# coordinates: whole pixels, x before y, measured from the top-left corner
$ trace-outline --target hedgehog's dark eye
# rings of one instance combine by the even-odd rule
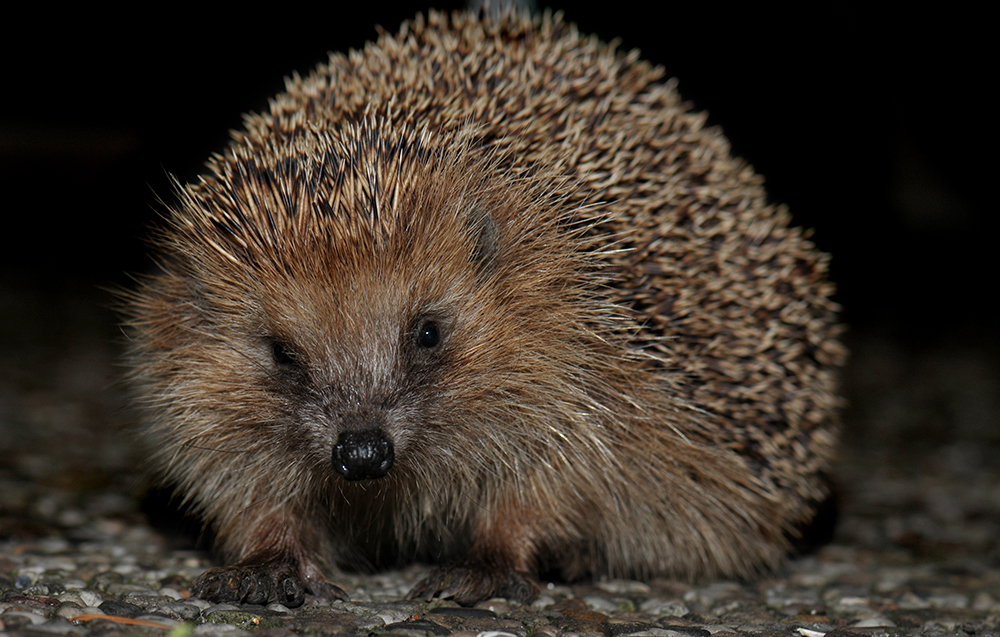
[[[438,346],[441,340],[440,330],[437,324],[433,321],[429,320],[425,320],[420,323],[417,329],[416,336],[416,341],[419,348],[426,349],[432,349]]]
[[[298,366],[298,362],[289,346],[279,340],[272,340],[271,351],[273,359],[277,366],[281,368],[294,368]]]

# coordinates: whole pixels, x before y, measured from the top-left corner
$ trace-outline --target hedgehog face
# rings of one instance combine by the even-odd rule
[[[585,237],[584,214],[568,202],[564,179],[538,166],[519,167],[458,136],[435,141],[393,127],[395,138],[385,139],[363,128],[343,133],[359,143],[349,147],[328,133],[282,141],[280,148],[235,147],[232,156],[214,167],[214,178],[187,188],[166,242],[168,261],[155,291],[168,297],[151,313],[150,349],[160,352],[147,369],[157,380],[170,439],[260,459],[262,464],[284,453],[289,457],[279,463],[310,471],[306,478],[326,484],[386,478],[403,482],[424,476],[431,455],[463,457],[469,466],[495,472],[512,450],[539,444],[538,419],[574,419],[596,408],[580,380],[598,363],[597,350],[607,349],[606,337],[587,328],[608,318],[593,316],[598,287],[584,272],[600,241]],[[547,361],[554,355],[579,362],[552,370]],[[180,404],[187,414],[171,413]]]
[[[384,248],[357,249],[349,262],[335,259],[310,265],[318,271],[313,276],[302,270],[285,282],[280,296],[272,290],[259,298],[264,335],[257,348],[261,390],[282,407],[282,421],[289,423],[290,437],[304,439],[306,450],[317,465],[328,462],[335,473],[349,481],[377,479],[386,475],[399,455],[404,464],[413,438],[441,420],[441,394],[449,382],[448,371],[469,347],[469,333],[477,330],[460,295],[487,293],[468,275],[471,256],[460,235],[444,232],[433,242],[436,255],[405,253],[403,261],[421,259],[436,276],[426,282],[415,280],[396,265],[388,267]]]

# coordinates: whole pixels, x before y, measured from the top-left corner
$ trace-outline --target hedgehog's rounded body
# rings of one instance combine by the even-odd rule
[[[196,590],[218,599],[301,601],[303,588],[336,595],[326,579],[338,563],[382,564],[408,558],[459,561],[419,584],[414,595],[452,594],[464,603],[497,593],[527,599],[539,568],[582,574],[705,576],[746,574],[781,558],[789,531],[812,516],[835,443],[835,369],[841,358],[823,258],[767,199],[758,176],[730,156],[726,140],[685,107],[660,70],[577,33],[558,19],[480,21],[469,16],[432,14],[350,56],[337,55],[306,79],[295,78],[264,115],[253,116],[201,181],[188,187],[160,240],[164,267],[133,297],[134,381],[148,412],[145,426],[161,471],[215,530],[221,551],[235,565],[206,573]]]

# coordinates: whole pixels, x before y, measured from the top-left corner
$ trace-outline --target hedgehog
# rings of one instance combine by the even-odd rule
[[[253,114],[195,182],[177,186],[177,200],[153,236],[159,265],[129,293],[130,375],[155,471],[212,530],[223,566],[208,570],[191,586],[194,594],[216,601],[302,605],[306,594],[347,599],[337,583],[341,568],[377,569],[415,560],[435,566],[410,592],[409,599],[449,598],[466,605],[495,596],[525,603],[536,596],[542,573],[564,578],[661,576],[691,580],[753,576],[777,567],[827,494],[838,429],[837,371],[844,359],[826,257],[766,194],[761,176],[731,153],[726,137],[683,101],[662,68],[581,33],[559,15],[428,13],[346,55],[334,54],[305,78],[295,74],[263,113]]]

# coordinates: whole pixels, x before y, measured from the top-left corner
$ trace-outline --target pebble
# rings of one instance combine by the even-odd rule
[[[530,608],[537,611],[543,610],[555,604],[556,600],[552,596],[545,594],[541,594],[531,603]]]
[[[601,580],[594,584],[595,588],[614,595],[637,595],[641,596],[648,595],[651,590],[650,586],[643,582],[628,580]]]
[[[654,615],[683,616],[690,612],[689,608],[682,602],[678,600],[666,600],[659,598],[653,598],[643,601],[638,608],[642,612]]]
[[[385,626],[385,632],[391,634],[405,635],[409,637],[423,637],[448,635],[451,632],[446,628],[436,623],[421,619],[417,619],[411,621],[396,623]]]
[[[157,591],[158,595],[171,598],[175,600],[179,600],[183,598],[180,592],[173,588],[167,587],[163,587]]]
[[[627,600],[619,600],[611,598],[589,595],[582,598],[590,609],[603,613],[609,614],[621,610],[630,610],[631,603]]]
[[[714,582],[703,588],[693,589],[686,592],[683,597],[684,601],[688,603],[694,603],[705,607],[712,606],[723,600],[729,599],[743,592],[743,589],[738,584],[731,582]]]
[[[927,601],[930,607],[935,608],[964,609],[968,606],[969,601],[967,596],[959,593],[936,595],[928,596]]]
[[[176,626],[181,623],[179,620],[158,614],[143,614],[136,617],[135,619],[156,623],[169,626]]]
[[[382,620],[383,625],[389,625],[404,621],[413,614],[410,609],[388,608],[375,613],[375,616]]]
[[[210,606],[202,611],[202,614],[207,617],[210,617],[215,614],[236,612],[240,611],[240,608],[232,604],[226,603],[221,603]]]
[[[154,610],[164,613],[168,616],[185,621],[192,621],[198,618],[201,613],[201,609],[197,605],[183,602],[175,602],[157,606]]]
[[[193,605],[200,609],[203,612],[212,606],[212,604],[206,601],[199,598],[188,598],[185,603]]]
[[[198,625],[192,631],[190,635],[210,637],[218,636],[235,637],[253,634],[248,631],[239,628],[231,624],[219,623],[207,623]]]
[[[66,592],[57,596],[57,598],[60,602],[67,603],[71,603],[81,607],[88,605],[80,594],[76,592]]]
[[[49,634],[59,634],[63,635],[72,634],[83,635],[86,631],[84,628],[73,623],[64,618],[59,617],[48,621],[44,623],[33,627],[33,631],[37,632],[41,632]]]
[[[63,586],[68,590],[77,590],[85,588],[87,585],[85,581],[81,579],[71,577],[63,580]]]
[[[781,584],[780,586],[768,588],[765,593],[765,598],[766,602],[769,607],[778,609],[794,605],[814,605],[819,603],[819,596],[816,590],[797,588],[789,588]]]
[[[852,624],[850,626],[855,628],[878,627],[894,627],[897,625],[889,619],[881,615],[873,615],[873,616],[863,619]]]
[[[505,600],[493,598],[476,604],[476,608],[488,610],[497,614],[505,614],[510,612],[516,607]]]
[[[142,613],[143,607],[126,601],[111,599],[103,602],[98,606],[103,613],[110,615],[132,618]]]
[[[916,610],[928,608],[932,605],[926,600],[909,591],[907,591],[897,599],[896,603],[900,608],[908,610]]]
[[[75,603],[62,603],[56,611],[56,615],[68,619],[83,614],[83,606]]]
[[[972,609],[979,611],[992,611],[996,612],[1000,611],[1000,603],[988,593],[984,591],[976,593],[972,603]]]
[[[46,618],[40,614],[24,611],[14,611],[5,611],[1,616],[8,629],[19,626],[32,625],[40,624],[46,621]]]

